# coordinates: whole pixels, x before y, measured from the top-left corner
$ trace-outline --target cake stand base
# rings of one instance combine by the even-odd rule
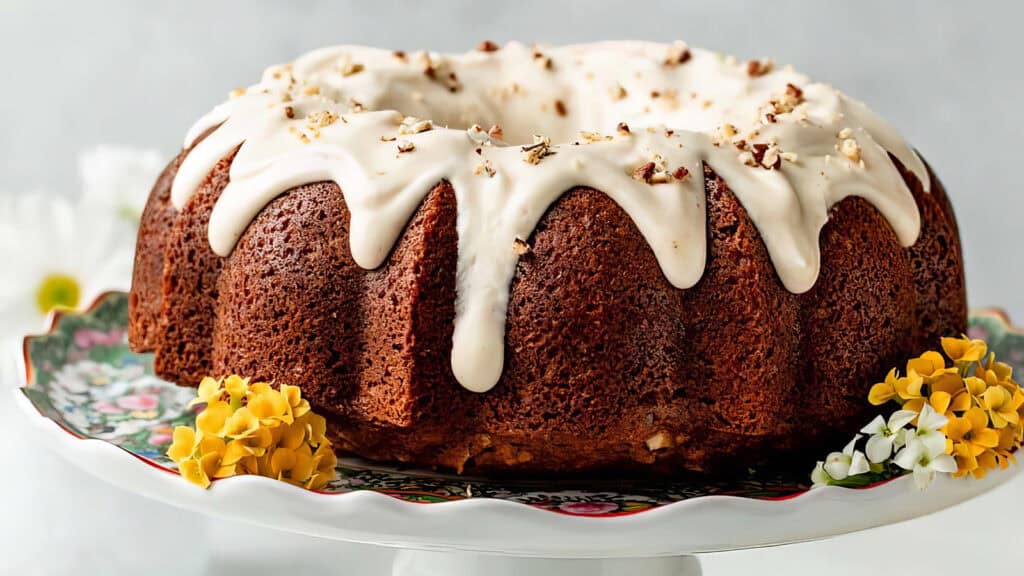
[[[700,576],[702,572],[699,560],[694,556],[675,556],[652,558],[581,559],[554,559],[485,555],[470,553],[402,549],[396,554],[391,576],[523,576],[623,576],[641,574],[648,576]]]

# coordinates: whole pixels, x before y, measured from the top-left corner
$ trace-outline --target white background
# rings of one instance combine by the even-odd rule
[[[484,39],[563,43],[606,39],[685,40],[694,45],[736,54],[740,58],[770,56],[861,98],[897,126],[939,173],[958,212],[966,255],[970,304],[999,305],[1024,321],[1024,295],[1018,239],[1022,232],[1024,146],[1020,134],[1024,121],[1021,21],[1021,3],[929,1],[737,2],[457,2],[195,1],[51,2],[0,0],[0,195],[41,189],[71,195],[76,187],[75,159],[81,149],[103,142],[159,148],[171,158],[191,122],[235,87],[250,84],[266,64],[288,60],[307,49],[330,43],[359,43],[399,49],[466,50]],[[0,574],[299,574],[327,564],[340,574],[386,574],[391,553],[370,547],[334,545],[199,518],[122,493],[69,469],[5,425],[0,428]],[[706,557],[706,573],[860,574],[878,572],[905,574],[1016,571],[1024,560],[1018,518],[1024,514],[1024,482],[1020,482],[961,508],[918,521],[821,543]],[[5,390],[0,399],[0,419],[12,418]]]

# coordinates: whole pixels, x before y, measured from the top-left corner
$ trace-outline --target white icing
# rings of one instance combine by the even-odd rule
[[[216,126],[186,157],[171,188],[173,205],[181,209],[219,160],[240,146],[230,168],[230,181],[210,215],[209,240],[214,252],[226,257],[251,220],[269,202],[290,188],[313,181],[334,181],[341,187],[351,214],[350,241],[354,262],[368,270],[381,265],[425,195],[444,179],[452,184],[457,201],[458,255],[452,369],[460,384],[473,391],[486,391],[498,383],[503,367],[504,335],[509,289],[518,258],[517,239],[526,240],[551,203],[574,186],[589,186],[604,192],[628,214],[650,245],[667,279],[678,288],[692,287],[702,276],[706,258],[704,162],[726,181],[760,231],[783,285],[797,294],[812,287],[820,270],[818,238],[831,206],[850,195],[864,197],[888,219],[902,244],[911,246],[920,231],[917,204],[887,154],[893,154],[928,187],[927,171],[915,153],[885,122],[858,103],[787,68],[752,77],[744,63],[696,49],[684,63],[665,63],[666,56],[681,55],[684,47],[642,43],[611,43],[535,49],[514,43],[495,51],[450,56],[414,54],[401,58],[385,50],[349,46],[316,50],[290,65],[268,68],[262,82],[214,109],[188,132],[186,146]],[[751,165],[750,143],[770,144],[785,157],[775,170]],[[789,83],[802,89],[802,100],[766,120],[763,106],[786,92]],[[522,147],[533,142],[533,134],[543,134],[555,143],[538,163],[528,163]],[[401,134],[404,115],[433,120],[432,130]],[[657,162],[654,184],[634,177],[634,171],[649,161]],[[488,141],[484,133],[466,127],[501,125],[504,139]],[[663,176],[683,166],[690,175],[679,179]],[[721,135],[727,123],[738,130],[730,140]],[[326,111],[338,116],[333,122],[315,120]],[[745,154],[732,143],[743,138],[749,145]],[[620,121],[628,124],[629,132],[616,132]],[[424,73],[427,57],[433,69],[432,77]],[[355,101],[368,111],[351,110]],[[581,129],[607,136],[581,135]]]

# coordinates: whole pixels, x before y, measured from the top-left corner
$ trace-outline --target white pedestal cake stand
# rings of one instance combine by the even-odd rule
[[[561,514],[499,499],[474,498],[435,504],[411,503],[371,491],[330,494],[313,493],[274,480],[249,476],[220,480],[204,491],[116,446],[102,440],[77,438],[38,411],[21,390],[14,390],[14,399],[31,428],[31,435],[83,470],[125,490],[195,512],[316,537],[402,548],[395,561],[394,574],[405,576],[433,576],[529,574],[535,575],[618,574],[683,575],[701,574],[695,554],[801,542],[849,533],[919,517],[961,503],[1004,484],[1015,475],[1016,467],[989,475],[980,481],[939,477],[927,491],[918,491],[907,476],[868,489],[822,488],[779,501],[727,496],[702,496],[630,515],[594,518]]]
[[[323,492],[311,492],[268,478],[245,476],[218,480],[206,491],[183,481],[164,454],[172,426],[192,423],[195,413],[186,406],[193,393],[152,376],[152,357],[130,353],[124,341],[127,295],[108,294],[82,315],[55,316],[50,334],[25,339],[24,388],[13,390],[13,399],[24,419],[25,433],[98,478],[136,494],[194,512],[318,538],[399,547],[393,571],[402,576],[635,574],[690,575],[702,573],[696,554],[804,542],[900,522],[948,508],[1000,486],[1015,477],[1017,465],[976,480],[955,479],[941,474],[927,491],[917,490],[908,475],[864,489],[829,487],[802,492],[791,484],[741,481],[728,486],[605,484],[581,488],[552,482],[510,483],[374,465],[347,458],[339,463],[339,478]],[[972,315],[972,330],[982,330],[999,356],[1024,365],[1024,334],[993,313]]]

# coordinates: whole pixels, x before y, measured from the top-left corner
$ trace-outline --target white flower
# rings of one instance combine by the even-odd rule
[[[111,289],[125,289],[129,286],[133,260],[134,234],[126,234],[116,225],[116,217],[103,208],[87,202],[73,203],[63,198],[33,194],[27,195],[0,197],[0,260],[4,267],[4,278],[0,285],[0,336],[21,336],[42,329],[47,313],[56,308],[81,308],[102,292]]]
[[[946,435],[938,430],[948,424],[948,418],[942,414],[937,413],[930,405],[925,403],[919,415],[916,430],[907,432],[907,444],[911,443],[911,436],[923,445],[928,454],[935,455],[945,452],[946,444]]]
[[[82,153],[79,158],[79,170],[83,185],[83,199],[87,202],[103,206],[130,225],[136,227],[150,192],[165,163],[158,151],[105,145],[101,145]]]
[[[957,464],[953,457],[943,452],[934,453],[929,450],[923,441],[916,437],[911,437],[907,445],[894,457],[894,462],[899,466],[907,470],[912,470],[915,483],[920,490],[928,487],[933,480],[936,472],[952,473],[957,471]]]
[[[921,489],[926,488],[933,481],[935,472],[952,473],[957,471],[957,464],[953,457],[945,453],[946,437],[939,429],[947,424],[948,420],[944,415],[938,413],[926,403],[918,417],[917,430],[907,432],[906,446],[894,457],[894,463],[904,469],[913,471],[915,484]]]
[[[832,484],[833,480],[824,469],[824,462],[818,461],[811,474],[812,488],[818,488]]]
[[[822,467],[829,477],[837,481],[843,480],[850,476],[854,476],[868,472],[870,469],[869,464],[863,452],[855,449],[856,442],[862,437],[858,433],[847,445],[842,452],[834,452],[828,455]]]
[[[906,410],[899,410],[891,414],[887,423],[881,415],[877,416],[867,425],[861,429],[862,433],[871,435],[867,441],[865,450],[868,460],[872,463],[880,463],[889,459],[893,452],[894,447],[898,449],[905,444],[905,426],[918,416],[917,412]]]

